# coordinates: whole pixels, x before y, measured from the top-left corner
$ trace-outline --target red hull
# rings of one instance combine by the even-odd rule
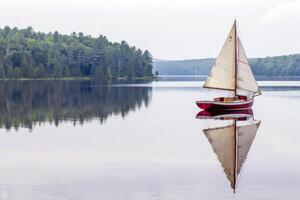
[[[197,101],[196,103],[199,108],[206,110],[242,110],[251,108],[254,102],[254,99],[249,99],[251,100],[247,100],[232,102],[227,102],[209,101]]]

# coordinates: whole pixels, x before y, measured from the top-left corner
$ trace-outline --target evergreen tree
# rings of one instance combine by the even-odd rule
[[[12,79],[16,78],[14,69],[12,69],[14,68],[10,66],[8,67],[7,68],[6,73],[6,77]]]
[[[129,46],[128,42],[114,43],[110,42],[105,36],[101,35],[96,38],[80,33],[73,32],[71,35],[62,35],[56,31],[53,33],[47,33],[35,32],[31,26],[25,29],[11,28],[7,26],[0,30],[0,66],[3,66],[6,72],[5,75],[8,78],[18,78],[23,77],[27,78],[60,77],[75,77],[86,76],[106,80],[114,78],[125,77],[132,78],[136,76],[140,77],[152,74],[152,59],[151,54],[147,51],[143,52],[139,49]]]
[[[3,67],[1,65],[0,68],[0,79],[4,79],[5,77],[5,71]]]
[[[105,78],[104,71],[102,67],[95,67],[93,71],[93,76],[92,76],[94,80],[105,80]]]
[[[14,72],[16,80],[17,79],[22,78],[22,72],[20,68],[16,67],[15,69],[14,67]]]

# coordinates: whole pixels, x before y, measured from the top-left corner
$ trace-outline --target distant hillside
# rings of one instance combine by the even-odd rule
[[[249,59],[252,69],[255,75],[270,76],[300,76],[300,54],[293,54],[295,55],[280,56],[261,58],[255,58]],[[179,60],[172,61],[155,59],[153,67],[154,72],[158,71],[160,75],[206,75],[209,73],[210,69],[213,65],[214,59],[210,58],[204,59]]]
[[[154,60],[154,63],[153,68],[154,72],[157,71],[162,75],[204,75],[208,74],[211,67],[215,59],[211,58],[206,58],[208,59],[202,59],[182,60],[177,60],[173,61],[165,60]]]

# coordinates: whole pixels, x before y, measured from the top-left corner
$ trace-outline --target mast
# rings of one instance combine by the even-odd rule
[[[234,22],[234,28],[235,32],[234,37],[234,47],[235,45],[234,52],[235,50],[234,55],[234,64],[235,80],[234,96],[235,98],[237,95],[237,32],[236,19]]]
[[[238,142],[237,127],[237,123],[235,118],[234,121],[234,141],[235,139],[234,145],[235,143],[234,150],[235,148],[234,157],[234,171],[233,186],[233,192],[235,193],[236,188],[237,174],[237,158],[238,154],[237,156],[238,151],[237,153]]]

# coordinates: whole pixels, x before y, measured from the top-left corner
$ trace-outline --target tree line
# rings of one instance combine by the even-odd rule
[[[90,77],[99,80],[104,80],[120,78],[128,78],[152,76],[152,56],[148,50],[143,51],[133,46],[129,46],[124,40],[120,43],[111,43],[103,34],[96,38],[89,35],[85,35],[81,32],[68,35],[62,34],[56,31],[52,33],[35,32],[31,26],[25,29],[11,28],[7,26],[0,30],[0,78],[7,78],[11,79],[24,78],[51,78],[74,77]]]
[[[300,76],[300,54],[295,54],[293,55],[288,55],[271,57],[259,58],[250,58],[249,61],[252,68],[254,74],[258,76]],[[154,60],[154,71],[158,71],[159,75],[207,75],[214,63],[214,59],[207,58],[207,59],[182,60],[175,61],[161,60]]]
[[[272,57],[260,58],[256,58],[250,59],[250,63],[252,67],[253,72],[255,75],[272,76],[300,76],[300,54],[295,54],[293,55],[278,56]]]
[[[209,72],[213,64],[214,60],[214,59],[210,58],[206,58],[204,59],[198,59],[178,60],[164,60],[154,59],[153,70],[158,72],[158,74],[163,75],[207,75]]]

